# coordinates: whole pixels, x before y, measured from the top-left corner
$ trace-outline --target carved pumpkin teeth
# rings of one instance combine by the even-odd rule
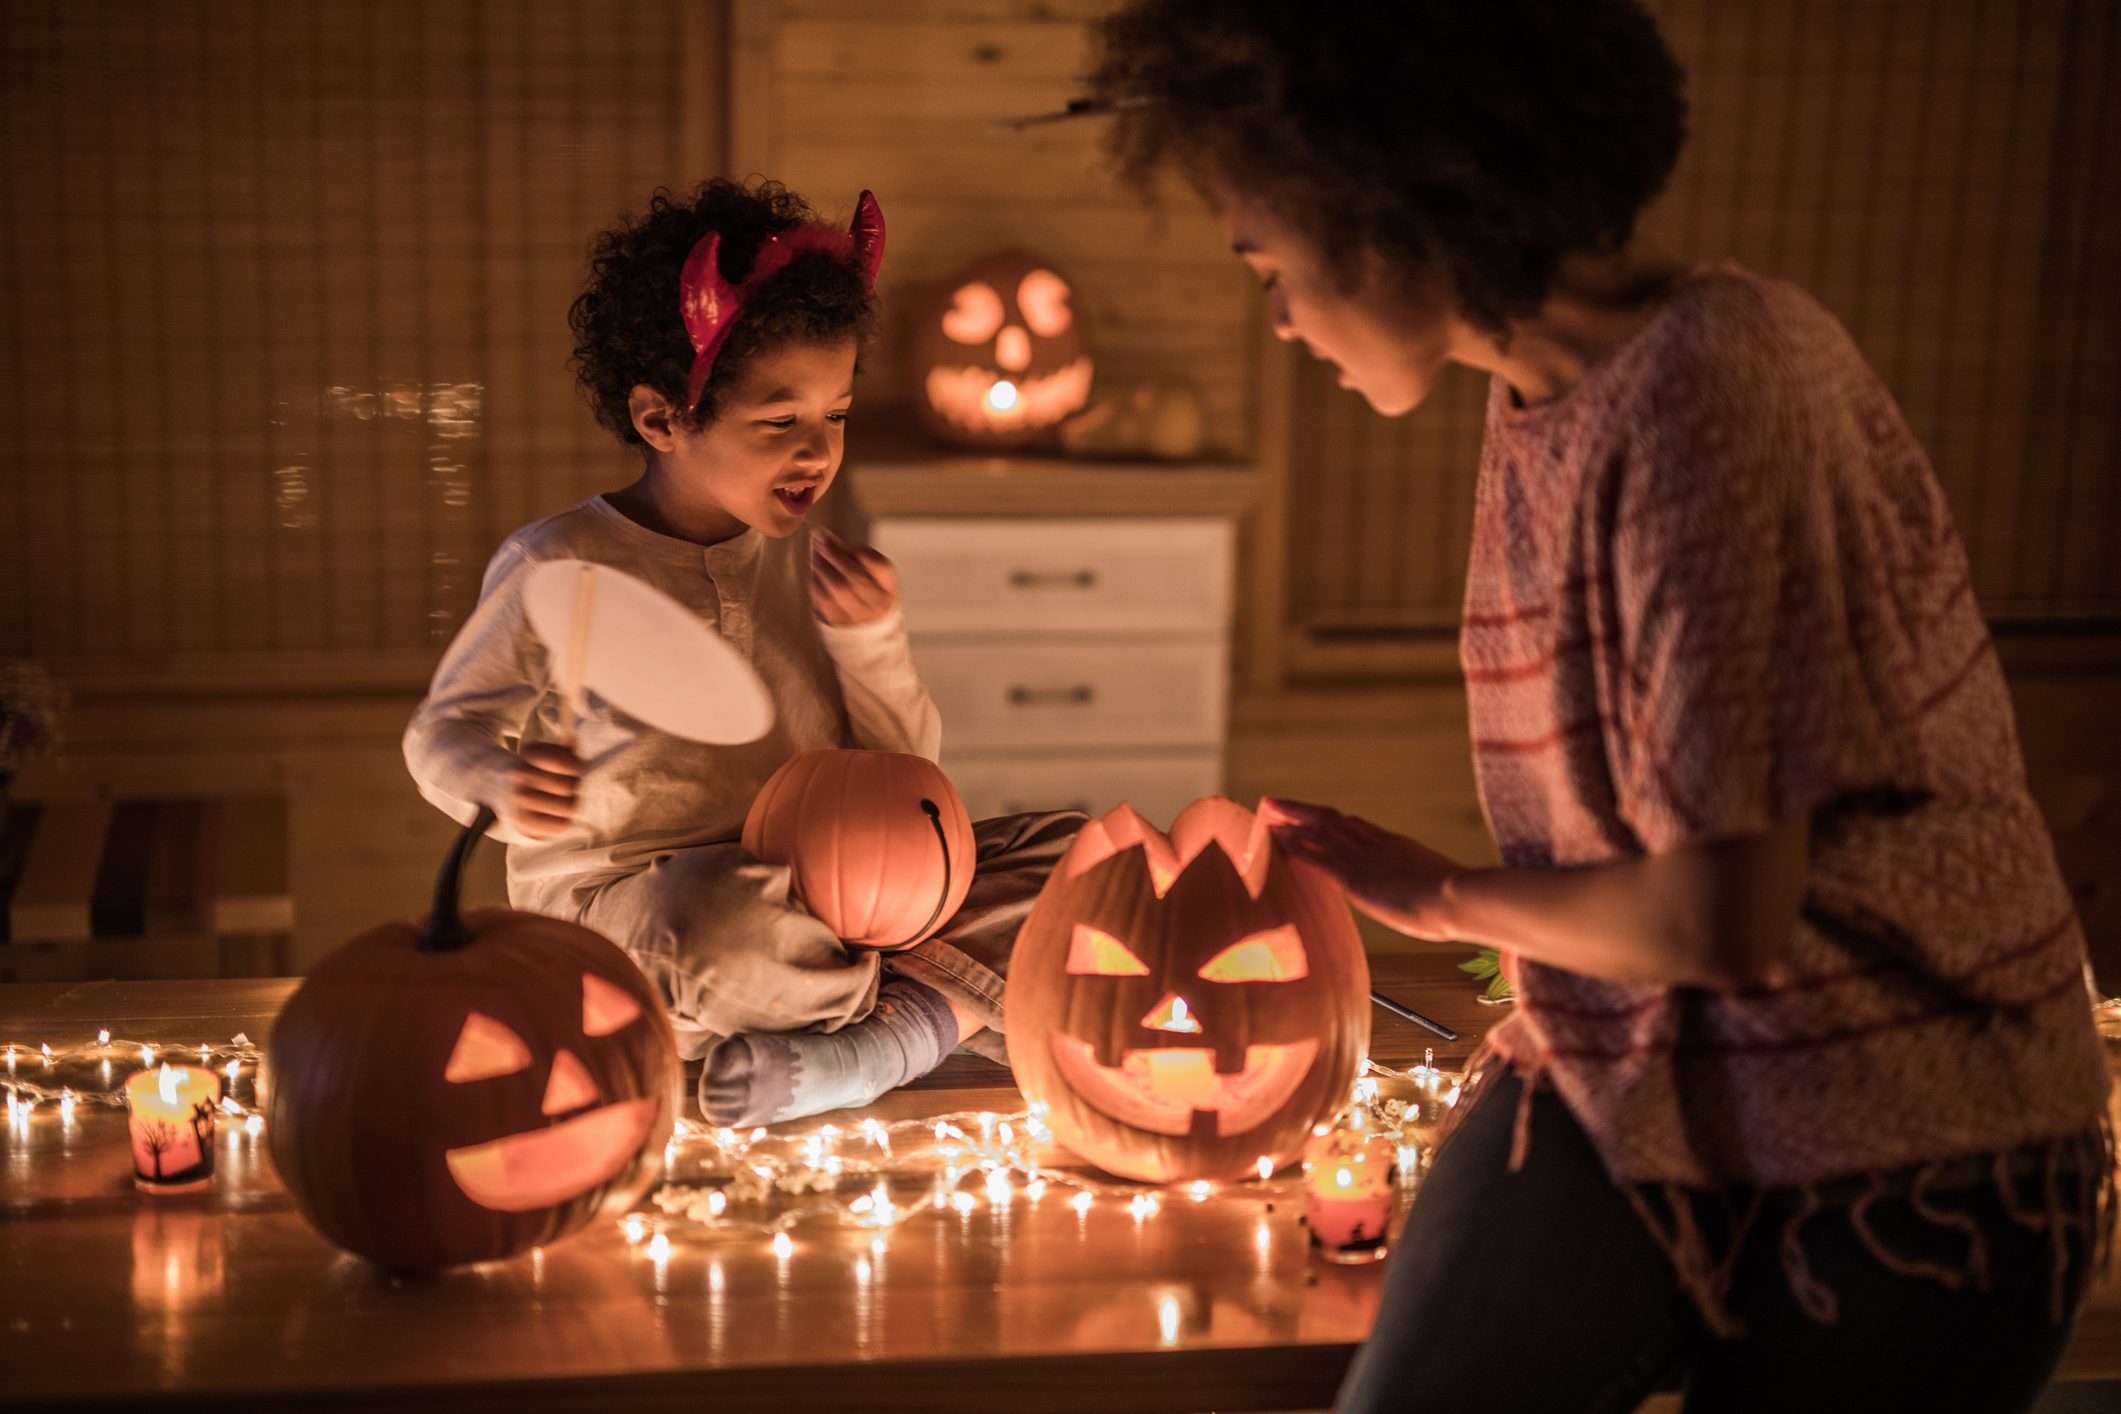
[[[519,1212],[552,1206],[611,1181],[633,1161],[646,1139],[658,1102],[645,1098],[605,1106],[547,1127],[445,1152],[445,1159],[452,1178],[467,1197],[483,1208],[501,1212]]]
[[[1247,1046],[1245,1066],[1233,1075],[1217,1071],[1214,1051],[1203,1048],[1129,1050],[1118,1068],[1099,1064],[1089,1044],[1061,1034],[1050,1037],[1052,1059],[1076,1094],[1096,1110],[1114,1120],[1153,1133],[1175,1136],[1193,1133],[1197,1115],[1212,1113],[1214,1133],[1225,1136],[1250,1132],[1287,1103],[1308,1074],[1318,1051],[1318,1041],[1307,1039],[1284,1044]]]

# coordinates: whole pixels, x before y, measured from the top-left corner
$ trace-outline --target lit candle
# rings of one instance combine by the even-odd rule
[[[1306,1189],[1305,1220],[1314,1252],[1332,1262],[1365,1264],[1385,1257],[1385,1239],[1396,1191],[1395,1167],[1396,1147],[1387,1135],[1337,1128],[1313,1137],[1307,1146],[1303,1165]]]
[[[129,1125],[137,1186],[152,1192],[188,1191],[208,1185],[213,1171],[215,1114],[221,1095],[220,1078],[212,1071],[189,1066],[164,1064],[156,1069],[139,1071],[125,1082],[130,1112]]]

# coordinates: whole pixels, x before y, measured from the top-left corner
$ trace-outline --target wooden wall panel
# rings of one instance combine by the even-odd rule
[[[37,656],[82,683],[175,673],[299,685],[418,677],[471,604],[486,557],[507,530],[626,476],[627,461],[573,391],[565,310],[582,280],[590,234],[664,185],[688,186],[720,165],[726,7],[692,0],[547,4],[539,0],[381,0],[338,6],[219,0],[199,4],[83,2],[11,9],[0,35],[0,298],[8,303],[0,352],[0,456],[8,460],[0,517],[0,657]]]
[[[1973,559],[1982,606],[1998,622],[2115,622],[2121,611],[2121,167],[2120,11],[2103,0],[1656,0],[1653,6],[1690,76],[1693,135],[1670,188],[1643,221],[1645,238],[1694,260],[1730,259],[1805,287],[1842,320],[1890,387],[1936,466]],[[1417,413],[1388,424],[1334,385],[1330,368],[1298,368],[1287,608],[1292,669],[1401,675],[1434,656],[1411,640],[1452,631],[1459,606],[1486,379],[1455,371]]]

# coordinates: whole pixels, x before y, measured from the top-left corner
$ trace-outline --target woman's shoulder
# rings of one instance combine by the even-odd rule
[[[1803,385],[1821,376],[1844,376],[1869,370],[1847,331],[1827,308],[1798,285],[1757,274],[1731,261],[1701,266],[1686,277],[1669,302],[1645,382],[1649,389],[1668,392],[1684,388],[1687,378],[1732,391],[1774,392],[1789,384]]]

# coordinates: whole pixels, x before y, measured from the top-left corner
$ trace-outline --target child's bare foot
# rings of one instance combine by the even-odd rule
[[[741,1034],[721,1041],[708,1053],[699,1086],[700,1112],[710,1123],[739,1127],[770,1123],[868,1103],[889,1090],[930,1071],[959,1043],[960,1017],[940,992],[903,976],[884,981],[871,1016],[834,1033]]]

